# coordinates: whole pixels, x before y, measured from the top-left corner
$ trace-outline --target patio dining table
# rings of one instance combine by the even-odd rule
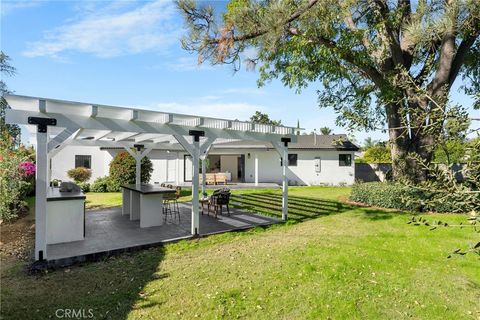
[[[122,215],[130,214],[130,220],[140,220],[140,227],[145,228],[155,226],[159,226],[163,224],[163,219],[162,215],[163,209],[163,198],[165,193],[175,193],[174,189],[167,188],[156,185],[146,184],[137,185],[137,184],[122,185]]]

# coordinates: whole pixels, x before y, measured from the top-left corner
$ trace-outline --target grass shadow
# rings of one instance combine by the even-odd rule
[[[387,220],[393,218],[395,212],[391,212],[382,210],[365,208],[362,210],[365,218],[366,218],[373,221],[382,220]]]
[[[56,318],[65,314],[65,309],[74,310],[88,315],[91,309],[94,319],[127,319],[129,314],[134,308],[141,307],[147,295],[143,291],[147,283],[168,278],[168,274],[162,273],[159,267],[165,255],[164,245],[146,250],[109,257],[97,262],[44,272],[33,275],[25,272],[24,268],[19,267],[19,261],[1,266],[2,290],[1,294],[2,306],[1,317],[7,319],[41,319]]]
[[[344,212],[352,209],[354,207],[336,201],[297,196],[289,196],[289,206],[288,210],[289,220],[297,222],[300,222],[320,217]],[[282,198],[281,194],[260,192],[262,193],[233,194],[231,199],[234,205],[240,209],[277,218],[281,218],[282,212]]]

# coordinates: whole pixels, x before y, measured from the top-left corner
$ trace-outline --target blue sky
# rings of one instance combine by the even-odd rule
[[[1,49],[10,56],[19,74],[12,78],[5,79],[10,89],[20,94],[113,105],[127,106],[166,111],[245,120],[257,110],[268,113],[272,119],[281,119],[285,125],[295,126],[298,121],[308,131],[325,126],[333,128],[335,133],[343,133],[347,130],[335,126],[335,115],[331,109],[318,108],[316,91],[321,88],[319,84],[313,83],[299,94],[284,86],[278,81],[274,81],[261,88],[257,88],[256,83],[258,75],[255,71],[242,71],[235,73],[230,66],[197,65],[197,58],[181,49],[179,39],[185,31],[182,20],[173,3],[168,1],[7,1],[1,0]],[[359,142],[370,136],[376,139],[387,139],[383,132],[353,132]],[[453,89],[452,100],[470,107],[473,100],[457,92],[459,83]],[[223,9],[225,2],[215,2],[216,9]]]

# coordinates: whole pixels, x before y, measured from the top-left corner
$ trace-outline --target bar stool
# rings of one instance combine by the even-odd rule
[[[170,221],[175,222],[175,218],[179,219],[178,220],[178,224],[180,221],[180,214],[177,199],[177,192],[173,193],[165,193],[163,197],[163,208],[164,222],[168,224],[168,219],[170,216]],[[168,185],[167,188],[173,189],[173,185]]]

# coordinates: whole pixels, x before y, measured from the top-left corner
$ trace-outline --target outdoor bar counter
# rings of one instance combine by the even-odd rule
[[[47,237],[46,235],[47,244],[51,244],[83,240],[85,233],[85,201],[86,197],[84,193],[80,191],[66,192],[60,192],[58,188],[49,187],[47,190],[47,217],[46,221]]]
[[[122,214],[130,214],[130,220],[140,220],[140,227],[143,228],[163,225],[163,220],[162,214],[163,208],[163,195],[167,193],[175,193],[175,190],[155,185],[145,184],[138,185],[136,184],[122,185]]]

